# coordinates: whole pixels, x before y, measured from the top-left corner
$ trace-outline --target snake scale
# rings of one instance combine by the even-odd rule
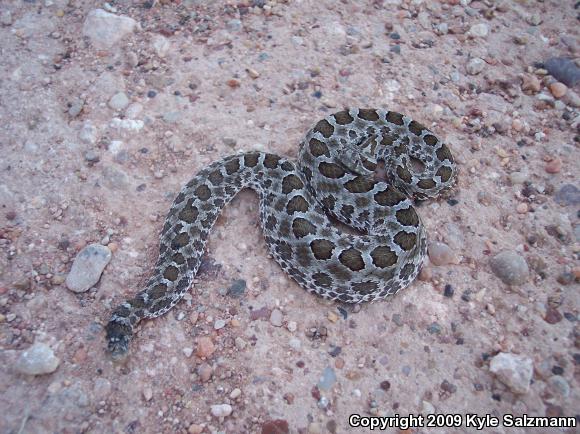
[[[171,206],[161,233],[159,257],[152,274],[143,290],[117,307],[106,327],[108,350],[116,357],[126,355],[134,327],[142,318],[154,318],[170,310],[188,290],[199,267],[209,233],[222,208],[243,188],[251,188],[259,194],[261,224],[269,251],[282,268],[302,287],[323,297],[349,303],[379,300],[394,294],[411,283],[419,272],[426,250],[426,232],[413,205],[413,199],[433,198],[453,185],[457,170],[449,148],[423,125],[400,113],[385,110],[352,108],[335,113],[318,122],[306,135],[301,144],[297,161],[264,152],[248,152],[226,157],[204,168],[183,187]],[[353,231],[339,230],[333,218],[351,227]]]

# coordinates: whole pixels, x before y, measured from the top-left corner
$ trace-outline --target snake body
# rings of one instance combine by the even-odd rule
[[[282,268],[302,287],[323,297],[349,303],[378,300],[394,294],[411,283],[419,272],[426,250],[426,233],[411,200],[435,197],[453,185],[457,169],[449,148],[424,126],[402,114],[387,110],[353,108],[335,113],[318,122],[306,135],[301,144],[297,162],[266,152],[248,152],[226,157],[203,169],[186,184],[174,200],[161,232],[159,257],[152,274],[143,290],[117,307],[106,327],[108,348],[114,356],[125,355],[135,326],[142,318],[154,318],[170,310],[189,288],[199,267],[209,233],[222,208],[243,188],[251,188],[259,194],[261,224],[269,251]],[[338,229],[332,217],[354,228],[347,233]],[[386,173],[386,177],[376,176],[380,169]]]

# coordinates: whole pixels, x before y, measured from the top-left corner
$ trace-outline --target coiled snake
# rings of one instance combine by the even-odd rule
[[[161,233],[159,257],[151,277],[143,290],[117,307],[106,327],[108,348],[116,358],[125,354],[135,326],[142,318],[154,318],[170,310],[189,288],[199,267],[209,233],[222,208],[243,188],[253,188],[260,196],[260,218],[267,246],[277,262],[302,287],[323,297],[350,303],[378,300],[394,294],[414,280],[419,272],[426,250],[426,236],[424,228],[411,200],[434,197],[452,186],[457,171],[449,148],[424,126],[402,114],[386,110],[353,108],[335,113],[318,122],[307,134],[301,144],[298,161],[263,152],[250,152],[229,156],[206,167],[188,182],[174,200]],[[338,229],[332,217],[356,229],[357,233],[347,233]],[[384,170],[386,177],[376,176],[379,169]]]

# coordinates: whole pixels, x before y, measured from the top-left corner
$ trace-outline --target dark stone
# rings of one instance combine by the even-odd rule
[[[289,434],[289,426],[287,421],[282,419],[277,419],[264,422],[261,428],[261,434]]]
[[[444,296],[449,298],[453,297],[454,293],[454,289],[453,288],[450,284],[446,284],[444,290]]]
[[[243,296],[245,292],[246,286],[246,282],[242,279],[237,279],[239,280],[234,281],[230,287],[227,290],[226,294],[231,297],[235,298],[239,298]]]
[[[580,190],[575,186],[571,184],[564,184],[558,191],[554,196],[554,200],[559,204],[564,206],[569,205],[575,206],[580,204]]]
[[[558,57],[547,60],[544,64],[545,69],[555,78],[569,87],[573,87],[578,83],[580,83],[580,69],[571,58]]]

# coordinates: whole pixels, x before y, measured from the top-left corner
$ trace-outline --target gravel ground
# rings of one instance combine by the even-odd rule
[[[580,28],[574,2],[466,0],[280,1],[162,1],[24,0],[0,4],[0,250],[0,432],[5,433],[287,433],[347,433],[350,414],[366,416],[473,414],[500,418],[500,424],[483,432],[563,432],[559,429],[510,428],[501,422],[504,415],[580,417],[580,301],[579,84]],[[346,106],[382,107],[405,113],[427,125],[448,143],[461,170],[455,193],[445,201],[427,203],[419,208],[430,238],[430,260],[415,283],[391,301],[353,307],[325,301],[304,292],[268,256],[259,226],[256,195],[245,190],[226,208],[213,231],[203,268],[186,299],[164,317],[142,324],[125,363],[115,363],[105,354],[104,328],[113,307],[142,286],[157,255],[157,236],[174,195],[190,177],[210,162],[237,151],[257,149],[295,157],[301,136],[319,119]],[[436,432],[475,432],[463,417],[459,425]],[[386,432],[432,432],[428,427],[390,428]]]

